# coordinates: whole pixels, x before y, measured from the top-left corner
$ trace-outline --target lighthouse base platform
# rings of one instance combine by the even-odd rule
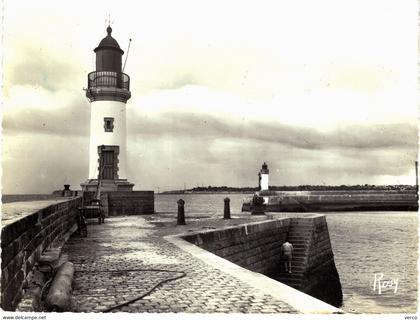
[[[127,179],[108,179],[110,180],[105,179],[101,181],[101,192],[106,191],[132,191],[134,186],[134,184],[127,181]],[[82,191],[96,191],[98,187],[98,180],[96,179],[88,179],[85,183],[81,183]]]
[[[154,214],[154,191],[101,191],[100,198],[102,207],[105,217],[112,216],[133,215]],[[88,204],[95,196],[95,191],[83,191],[83,203]]]

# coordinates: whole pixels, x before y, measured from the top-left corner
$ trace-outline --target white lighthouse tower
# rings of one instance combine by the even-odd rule
[[[90,102],[91,113],[90,126],[89,171],[89,176],[87,181],[81,184],[83,190],[88,191],[96,190],[99,177],[101,181],[101,189],[105,191],[131,191],[134,185],[127,181],[126,151],[127,147],[126,140],[126,103],[131,96],[130,87],[130,79],[128,75],[122,72],[122,57],[124,53],[115,39],[111,36],[112,28],[108,25],[107,35],[94,50],[96,54],[96,70],[88,74],[88,86],[86,90],[86,95]]]
[[[260,191],[267,190],[269,189],[269,172],[267,164],[264,162],[260,171],[258,174],[259,178],[259,181]]]

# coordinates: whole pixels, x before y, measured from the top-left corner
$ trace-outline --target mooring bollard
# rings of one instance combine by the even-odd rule
[[[227,196],[224,200],[224,219],[231,219],[230,212],[230,200]]]
[[[186,224],[185,219],[185,214],[184,207],[185,201],[183,199],[179,199],[177,202],[178,206],[177,223],[177,225],[184,225]]]

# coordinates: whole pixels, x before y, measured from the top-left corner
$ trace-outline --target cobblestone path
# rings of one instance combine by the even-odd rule
[[[88,226],[88,238],[73,236],[67,243],[63,252],[68,255],[68,259],[75,264],[75,270],[73,297],[73,312],[101,312],[145,294],[161,281],[179,276],[184,272],[186,277],[164,283],[149,294],[137,301],[112,312],[156,312],[212,313],[216,312],[235,313],[295,313],[292,307],[256,289],[192,256],[165,240],[162,235],[168,233],[168,229],[157,227],[140,216],[110,217],[101,225],[93,224]],[[186,230],[172,228],[173,233],[180,233]]]

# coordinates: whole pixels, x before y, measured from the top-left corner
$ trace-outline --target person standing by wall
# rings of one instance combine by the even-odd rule
[[[291,275],[292,271],[291,262],[292,262],[293,246],[293,245],[286,240],[286,241],[282,246],[282,254],[284,261],[285,271],[290,273]]]

